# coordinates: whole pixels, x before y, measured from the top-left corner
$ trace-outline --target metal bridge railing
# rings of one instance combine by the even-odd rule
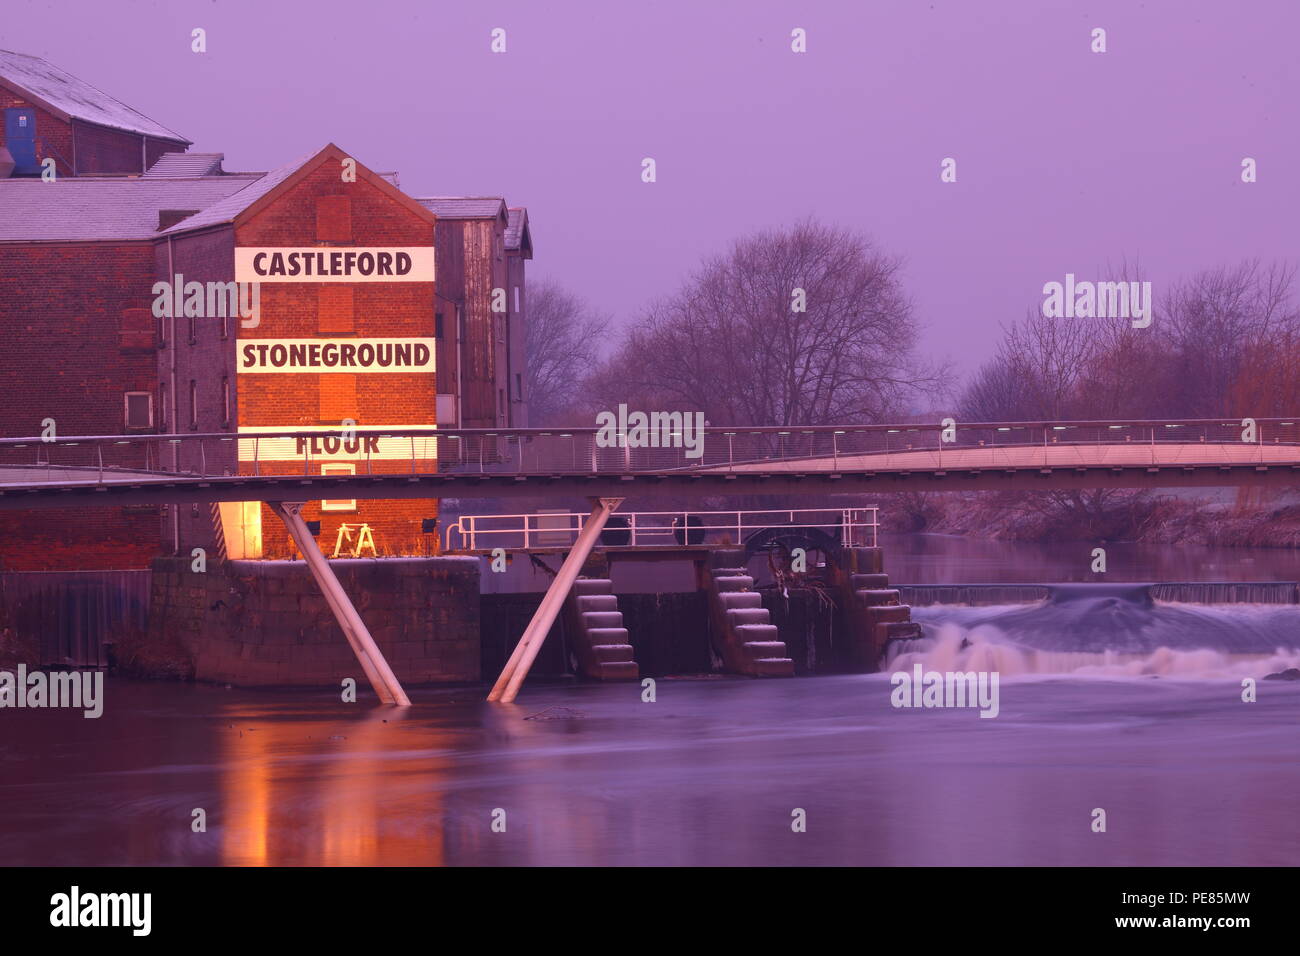
[[[878,530],[878,507],[871,506],[852,508],[720,511],[617,512],[611,516],[601,536],[600,547],[608,550],[730,543],[740,547],[752,534],[771,528],[813,528],[827,533],[842,545],[852,547],[876,547]],[[498,547],[513,551],[572,547],[588,514],[558,511],[527,514],[462,516],[447,528],[447,546],[450,551],[489,551]]]
[[[863,456],[879,456],[883,467],[890,454],[933,451],[940,459],[953,450],[1042,448],[1046,451],[1073,446],[1080,465],[1096,458],[1088,450],[1103,445],[1114,447],[1181,445],[1256,446],[1262,458],[1268,446],[1300,445],[1300,418],[1256,420],[1254,442],[1243,442],[1243,424],[1233,420],[957,423],[953,441],[943,441],[944,426],[931,423],[797,427],[707,427],[700,436],[658,435],[659,447],[615,443],[606,448],[597,429],[353,429],[323,428],[233,433],[144,434],[70,437],[45,441],[39,437],[0,439],[0,485],[58,483],[106,483],[160,480],[177,474],[199,477],[246,475],[320,476],[322,465],[343,462],[357,474],[478,474],[519,475],[666,474],[697,471],[752,470],[767,463],[782,463],[784,471],[797,472],[799,462],[815,463],[819,470],[861,466]],[[1006,465],[1025,465],[1008,454]],[[693,447],[681,447],[689,437]]]

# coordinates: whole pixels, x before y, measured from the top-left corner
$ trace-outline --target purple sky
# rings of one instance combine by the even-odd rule
[[[294,0],[3,0],[0,47],[41,56],[195,140],[195,149],[226,152],[228,169],[270,169],[333,140],[375,170],[397,170],[408,194],[499,194],[530,209],[537,252],[530,275],[555,277],[625,323],[650,299],[672,290],[699,259],[741,233],[810,215],[863,230],[907,261],[905,280],[926,325],[925,348],[968,371],[992,350],[999,325],[1040,300],[1042,284],[1071,272],[1088,279],[1123,257],[1140,259],[1156,290],[1176,276],[1243,256],[1299,259],[1300,124],[1297,120],[1299,3],[1292,0],[1054,2],[1050,0],[652,0],[646,3],[461,0]],[[958,183],[941,184],[938,165],[945,155],[958,159]],[[189,32],[198,25],[208,32],[208,53],[191,54]],[[1240,160],[1258,159],[1259,182],[1240,183]],[[1090,30],[1107,29],[1109,53],[1090,53]],[[489,32],[508,30],[508,53],[489,53]],[[658,183],[639,181],[643,156],[658,160]],[[790,52],[790,29],[808,31],[808,53]]]

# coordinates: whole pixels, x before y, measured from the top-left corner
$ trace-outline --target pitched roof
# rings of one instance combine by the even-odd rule
[[[191,178],[225,174],[221,167],[225,154],[217,153],[173,153],[164,153],[143,175],[146,178]]]
[[[132,177],[108,178],[60,178],[52,182],[24,178],[0,180],[0,242],[116,240],[137,240],[157,237],[160,210],[202,210],[255,183],[255,177],[237,174],[186,179]]]
[[[224,197],[193,216],[164,231],[162,235],[175,234],[232,222],[244,212],[297,174],[315,160],[326,155],[344,157],[344,152],[332,143],[323,148],[261,175],[243,188]],[[402,201],[416,207],[416,201],[397,190],[397,173],[374,173],[358,165],[358,173],[385,184],[380,188],[389,189]]]
[[[207,207],[203,207],[201,212],[164,231],[164,235],[177,233],[233,221],[244,210],[286,180],[314,155],[314,153],[261,175],[257,178],[247,182],[243,188],[228,195]]]
[[[182,177],[163,174],[125,177],[61,178],[49,183],[35,178],[0,179],[0,242],[123,240],[149,239],[229,223],[295,176],[313,169],[313,160],[346,155],[333,144],[269,172],[231,173]],[[396,174],[379,174],[358,166],[358,175],[366,177],[432,223],[434,217],[423,207],[395,187]],[[160,210],[195,210],[199,211],[162,232],[157,231]]]
[[[77,119],[111,128],[190,145],[191,141],[147,117],[116,99],[37,57],[0,50],[0,86],[7,87],[65,120]]]
[[[532,259],[532,244],[526,207],[510,207],[508,211],[508,220],[505,232],[505,246],[507,250],[521,250],[526,258]]]
[[[467,219],[494,218],[505,213],[505,203],[502,197],[423,197],[415,200],[440,218],[449,219]]]

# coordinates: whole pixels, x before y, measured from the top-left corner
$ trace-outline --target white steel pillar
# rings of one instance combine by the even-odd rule
[[[487,698],[488,701],[513,702],[570,590],[573,586],[583,565],[593,548],[609,517],[624,499],[620,498],[592,499],[593,509],[568,555]]]
[[[383,703],[409,707],[410,701],[337,578],[299,513],[305,502],[268,502],[286,526],[297,545],[368,679]]]

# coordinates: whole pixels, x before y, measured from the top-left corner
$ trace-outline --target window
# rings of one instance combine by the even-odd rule
[[[230,426],[231,420],[231,394],[229,378],[224,375],[221,382],[222,420],[222,427]]]
[[[148,429],[153,426],[153,412],[152,395],[147,392],[126,392],[124,399],[124,410],[125,426],[127,430],[139,430]]]
[[[191,379],[189,387],[190,412],[189,425],[192,430],[197,429],[198,425],[197,392],[197,382]]]
[[[356,499],[346,500],[339,499],[337,500],[321,500],[321,512],[355,512],[357,508]],[[321,465],[321,476],[355,475],[355,465],[350,463],[325,463]]]

